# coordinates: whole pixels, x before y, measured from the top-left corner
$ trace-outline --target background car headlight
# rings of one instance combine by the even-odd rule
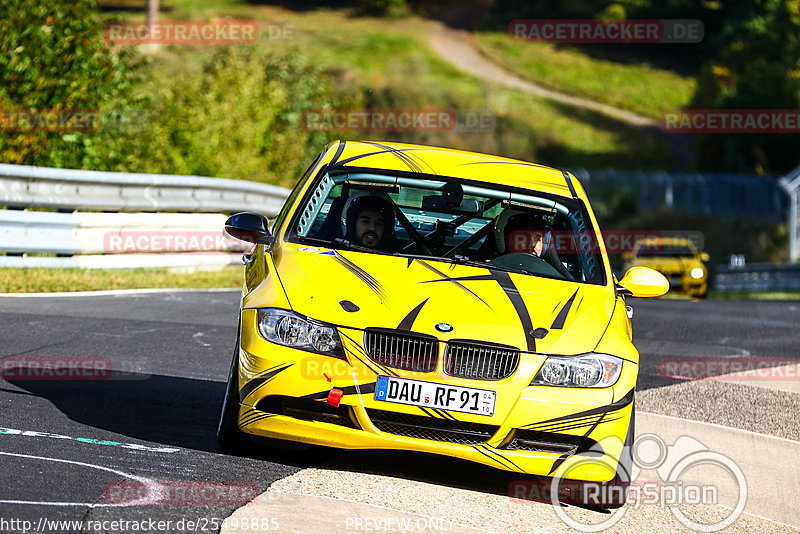
[[[696,267],[691,270],[690,274],[692,278],[699,279],[703,277],[704,273],[703,269],[699,267]]]
[[[591,387],[595,388],[608,387],[616,383],[620,375],[622,367],[622,359],[610,355],[589,353],[584,355],[569,357],[548,357],[529,385],[540,385],[574,387]]]
[[[334,326],[310,319],[290,311],[285,310],[268,308],[258,310],[258,327],[261,334],[264,338],[275,343],[295,348],[319,353],[332,356],[344,356],[338,332]]]

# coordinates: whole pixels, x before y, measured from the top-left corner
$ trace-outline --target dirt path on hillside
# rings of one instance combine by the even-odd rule
[[[642,128],[649,134],[657,137],[668,145],[675,154],[675,170],[682,170],[690,167],[693,156],[690,146],[691,141],[689,136],[670,135],[660,130],[658,121],[642,115],[584,98],[570,95],[545,87],[521,78],[497,65],[482,55],[474,44],[468,31],[452,29],[439,22],[431,22],[427,34],[428,42],[436,53],[459,69],[485,80],[521,90],[530,94],[579,108],[599,113],[630,126]]]
[[[481,54],[475,46],[468,32],[449,28],[442,23],[433,22],[428,32],[428,40],[433,49],[442,57],[455,66],[480,78],[518,89],[545,98],[577,107],[597,112],[634,126],[649,126],[658,127],[658,121],[645,116],[591,100],[562,93],[520,78],[492,62]]]

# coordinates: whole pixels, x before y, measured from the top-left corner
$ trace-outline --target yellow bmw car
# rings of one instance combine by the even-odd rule
[[[652,237],[637,241],[634,245],[628,266],[645,266],[658,271],[667,277],[671,288],[681,291],[695,297],[704,298],[708,296],[708,270],[704,263],[709,261],[710,257],[707,252],[699,252],[692,241],[686,238],[670,237]]]
[[[661,274],[641,266],[631,270],[618,282],[614,279],[593,212],[579,182],[569,172],[512,159],[433,147],[389,143],[341,141],[330,143],[297,183],[274,222],[252,212],[235,214],[225,223],[228,234],[255,244],[245,261],[239,332],[218,429],[220,445],[232,448],[246,435],[346,449],[402,449],[445,455],[520,473],[602,482],[615,479],[630,457],[623,445],[632,443],[638,360],[624,297],[665,294],[668,283]],[[607,462],[580,462],[600,454]]]

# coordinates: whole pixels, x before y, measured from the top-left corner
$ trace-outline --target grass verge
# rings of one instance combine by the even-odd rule
[[[154,288],[191,288],[195,289],[222,288],[240,288],[242,283],[242,269],[238,267],[227,267],[223,269],[212,271],[178,272],[167,269],[83,269],[73,268],[59,269],[37,268],[0,268],[0,293],[24,293],[78,291]]]
[[[265,57],[280,53],[302,56],[307,62],[334,70],[337,86],[355,95],[355,108],[396,109],[446,109],[476,112],[488,111],[495,119],[495,128],[490,131],[428,131],[394,132],[368,131],[323,132],[315,141],[324,140],[361,138],[425,144],[490,153],[568,168],[617,168],[660,169],[672,167],[673,157],[671,150],[659,140],[625,124],[596,113],[553,102],[482,80],[458,70],[432,50],[427,43],[428,21],[415,17],[392,20],[353,16],[347,9],[317,9],[294,11],[270,5],[249,4],[241,0],[206,0],[196,4],[183,0],[164,2],[173,18],[243,17],[292,27],[290,39],[253,43],[256,53]],[[151,80],[139,89],[148,94],[165,94],[163,88],[180,87],[180,75],[203,76],[206,63],[215,47],[165,46],[154,55],[145,77]],[[297,173],[262,173],[258,176],[240,175],[227,168],[225,177],[254,179],[289,184]],[[302,105],[288,120],[291,128],[302,130]],[[112,14],[134,19],[143,16],[142,10]],[[253,153],[248,147],[241,154],[230,156],[236,160]],[[214,171],[190,169],[181,172],[200,174]],[[218,125],[220,138],[233,137]],[[151,172],[165,172],[155,167]],[[582,72],[584,78],[592,69]],[[253,73],[242,72],[245,78]]]
[[[764,300],[787,301],[800,301],[800,292],[720,292],[711,290],[708,297],[715,300]]]
[[[507,70],[527,80],[565,93],[590,99],[657,119],[664,111],[682,109],[688,105],[696,89],[696,80],[667,70],[657,69],[641,63],[625,63],[590,57],[577,49],[562,45],[514,40],[507,33],[495,32],[474,33],[474,41],[481,53]]]

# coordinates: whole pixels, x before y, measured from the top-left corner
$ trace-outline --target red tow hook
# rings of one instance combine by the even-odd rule
[[[342,389],[332,388],[329,393],[326,402],[330,405],[334,407],[339,407],[343,394]]]

